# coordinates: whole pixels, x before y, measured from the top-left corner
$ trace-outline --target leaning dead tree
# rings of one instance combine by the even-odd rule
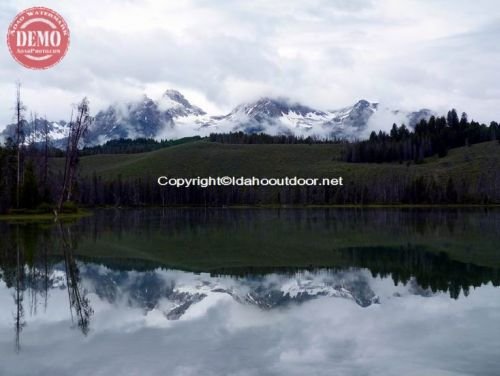
[[[63,174],[63,179],[61,192],[56,213],[61,211],[64,202],[71,201],[73,190],[79,158],[78,157],[78,146],[81,140],[81,139],[88,129],[92,121],[90,114],[88,99],[86,97],[77,105],[77,112],[75,120],[71,119],[69,126],[69,133],[67,143],[65,163]]]

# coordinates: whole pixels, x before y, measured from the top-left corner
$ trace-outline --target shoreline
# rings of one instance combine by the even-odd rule
[[[75,213],[60,213],[57,218],[63,220],[69,220],[92,216],[95,210],[118,209],[116,210],[151,209],[330,209],[408,209],[495,209],[500,208],[500,204],[368,204],[364,205],[360,204],[332,204],[324,205],[320,204],[312,205],[287,205],[264,204],[260,205],[234,205],[212,206],[189,205],[171,206],[127,206],[115,207],[109,206],[86,208],[80,209]],[[57,220],[53,213],[23,213],[21,214],[0,214],[0,221],[16,220],[31,221],[39,221]]]
[[[258,205],[228,205],[214,206],[190,205],[142,206],[123,206],[117,207],[111,206],[107,206],[88,208],[89,210],[110,209],[166,209],[222,209],[303,209],[340,208],[370,209],[377,208],[500,208],[500,204],[368,204],[364,205],[360,204],[329,204],[291,205],[287,204],[283,205],[277,204],[262,204]]]
[[[53,213],[33,213],[11,214],[0,214],[0,221],[14,221],[18,220],[23,221],[56,221],[56,219],[63,221],[74,220],[85,217],[93,215],[93,210],[84,209],[80,209],[75,213],[62,213],[58,214],[57,219]]]

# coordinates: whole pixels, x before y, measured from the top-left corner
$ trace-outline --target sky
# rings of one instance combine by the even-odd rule
[[[144,94],[156,99],[168,88],[178,89],[193,103],[214,114],[225,113],[238,104],[264,96],[284,96],[319,109],[335,109],[350,105],[362,98],[383,103],[391,108],[414,110],[426,107],[441,113],[453,107],[480,121],[500,120],[500,2],[493,0],[379,0],[288,0],[218,1],[200,0],[172,1],[150,0],[89,0],[83,1],[37,0],[2,0],[0,7],[0,23],[4,33],[17,12],[32,6],[44,6],[54,9],[66,19],[71,33],[70,51],[60,64],[46,71],[35,71],[24,68],[13,60],[5,43],[0,45],[0,128],[12,121],[16,80],[21,80],[23,100],[30,111],[57,121],[69,118],[72,105],[88,95],[93,113],[113,103],[134,100]]]
[[[94,310],[89,335],[85,338],[71,322],[66,290],[58,287],[51,289],[46,313],[41,306],[36,315],[30,316],[29,295],[25,293],[27,324],[21,333],[21,352],[15,354],[13,319],[14,315],[13,290],[0,280],[0,321],[0,373],[12,375],[172,375],[176,376],[215,375],[255,376],[266,375],[337,375],[410,376],[433,375],[459,376],[477,374],[486,376],[498,374],[498,353],[500,349],[500,306],[499,291],[490,284],[472,290],[469,296],[453,300],[445,293],[436,293],[431,298],[412,294],[402,285],[395,286],[391,278],[374,278],[366,270],[364,274],[382,302],[364,308],[349,299],[322,297],[307,302],[274,309],[260,309],[252,305],[240,303],[225,293],[213,293],[194,305],[178,320],[167,320],[161,309],[163,302],[149,312],[133,303],[138,298],[125,286],[114,303],[98,297],[83,273],[83,284],[89,286],[89,299]],[[205,274],[197,275],[190,273],[157,269],[149,279],[159,278],[170,284],[202,278],[216,279]],[[106,276],[110,271],[102,266],[100,273]],[[237,285],[242,280],[234,279],[231,283]],[[141,272],[129,272],[138,278]],[[271,275],[265,278],[278,278]]]

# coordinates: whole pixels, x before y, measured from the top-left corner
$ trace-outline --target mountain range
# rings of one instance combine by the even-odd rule
[[[282,274],[277,273],[259,276],[234,277],[228,276],[215,276],[204,273],[193,273],[174,270],[157,269],[152,271],[129,271],[108,269],[102,265],[78,263],[82,284],[85,288],[84,294],[89,293],[104,301],[114,304],[124,301],[129,306],[143,309],[145,313],[157,309],[169,320],[179,319],[192,307],[207,298],[221,296],[229,297],[242,304],[254,306],[264,310],[280,309],[295,304],[300,304],[321,297],[338,298],[350,300],[361,307],[368,307],[374,304],[380,304],[380,299],[373,289],[374,278],[364,269],[350,269],[335,271],[321,270]],[[48,277],[48,289],[53,290],[67,289],[67,280],[63,265],[59,263]],[[412,294],[423,294],[418,290],[418,285],[412,280],[405,290]],[[29,286],[41,292],[42,285]]]
[[[79,275],[81,279],[81,295],[90,294],[104,302],[119,304],[142,309],[145,314],[154,310],[158,311],[168,320],[178,320],[191,308],[204,300],[223,296],[228,297],[241,304],[253,306],[263,310],[283,309],[293,304],[298,305],[321,297],[345,299],[364,308],[381,303],[392,297],[396,298],[406,295],[416,295],[427,297],[434,295],[430,288],[422,288],[413,277],[405,285],[381,290],[383,297],[377,294],[382,278],[373,277],[367,269],[350,268],[336,271],[322,269],[289,273],[273,273],[265,275],[253,275],[236,277],[227,275],[211,275],[207,273],[194,273],[177,270],[160,268],[148,271],[126,270],[111,269],[101,264],[85,263],[78,262]],[[46,284],[36,280],[26,281],[28,287],[43,295],[43,288],[55,291],[68,288],[68,281],[63,264],[59,264],[48,274]]]
[[[310,136],[318,138],[340,138],[355,139],[367,137],[371,130],[387,129],[392,123],[405,124],[412,127],[422,119],[426,119],[435,114],[430,109],[423,109],[411,112],[391,109],[363,99],[350,106],[334,110],[320,110],[283,98],[264,97],[252,102],[241,104],[225,115],[210,115],[201,108],[190,103],[178,90],[167,90],[157,101],[145,96],[138,100],[125,103],[116,103],[97,113],[91,127],[84,138],[84,145],[95,145],[104,143],[110,140],[122,138],[140,138],[173,139],[196,135],[206,136],[211,133],[223,133],[241,131],[247,133],[265,133],[273,135],[283,135]],[[42,130],[47,129],[51,139],[56,145],[61,144],[67,134],[67,123],[63,121],[50,121],[43,119],[36,119],[33,126],[26,126],[25,135],[27,140],[43,141]],[[14,136],[15,124],[9,124],[1,134],[4,139]]]

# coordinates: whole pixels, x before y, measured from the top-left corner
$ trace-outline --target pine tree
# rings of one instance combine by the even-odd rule
[[[28,209],[32,209],[36,207],[40,202],[40,197],[36,178],[32,161],[29,161],[26,165],[23,184],[22,183],[21,196],[21,207]]]

